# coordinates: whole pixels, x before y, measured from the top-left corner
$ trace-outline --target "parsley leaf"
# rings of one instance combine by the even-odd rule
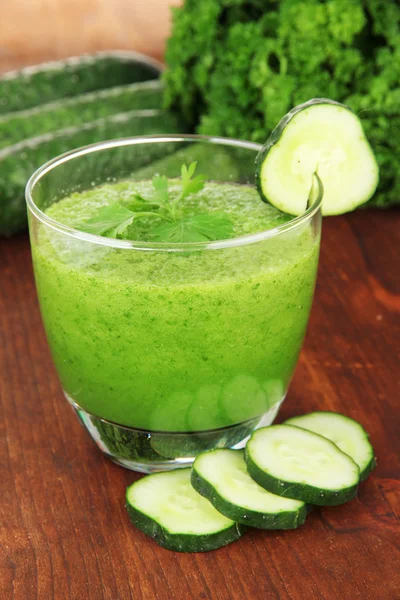
[[[199,214],[184,218],[179,214],[178,208],[181,201],[191,194],[195,194],[203,189],[205,182],[205,175],[194,176],[197,166],[197,162],[192,162],[188,167],[183,163],[181,170],[182,190],[171,199],[169,189],[169,183],[166,175],[157,175],[152,178],[153,193],[151,198],[145,198],[136,191],[126,206],[116,203],[101,208],[97,214],[79,227],[84,232],[116,238],[124,233],[128,226],[132,224],[133,220],[142,217],[155,217],[166,222],[151,229],[149,233],[149,238],[155,241],[175,243],[212,241],[220,239],[225,239],[231,236],[233,227],[229,218],[224,212],[215,212],[207,214]]]
[[[225,239],[231,236],[233,229],[232,223],[227,215],[222,212],[214,212],[214,213],[194,215],[177,221],[160,225],[150,231],[150,236],[154,241],[175,243],[214,241],[220,239]]]
[[[152,183],[154,190],[154,199],[155,203],[160,204],[158,205],[164,206],[168,205],[169,201],[168,180],[166,176],[156,175],[152,178]]]
[[[145,209],[147,210],[156,209],[159,207],[159,204],[154,202],[153,200],[149,200],[141,196],[141,195],[137,193],[132,196],[129,201],[124,204],[129,210],[133,211]]]
[[[193,178],[194,173],[196,169],[197,162],[192,162],[188,169],[184,163],[181,168],[182,186],[182,191],[179,198],[181,200],[185,198],[189,195],[200,191],[203,189],[205,181],[205,175],[199,175]]]
[[[91,234],[109,237],[116,237],[117,234],[121,234],[133,221],[135,217],[135,213],[118,203],[114,203],[110,205],[102,207],[96,215],[78,227],[80,230]]]

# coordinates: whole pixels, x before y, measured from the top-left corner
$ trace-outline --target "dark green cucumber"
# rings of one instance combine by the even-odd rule
[[[376,466],[376,461],[373,448],[368,439],[368,434],[360,424],[352,419],[340,414],[326,411],[328,412],[315,412],[287,420],[285,424],[303,428],[318,434],[328,439],[337,445],[342,451],[352,458],[359,467],[360,471],[360,481],[364,481]]]
[[[0,235],[10,235],[25,228],[26,224],[26,210],[24,198],[24,189],[29,176],[41,165],[55,156],[81,146],[107,139],[129,136],[147,135],[161,133],[178,133],[186,128],[174,115],[160,111],[133,111],[98,120],[73,128],[68,128],[49,134],[29,139],[0,151],[0,170],[2,174],[0,181]],[[136,156],[132,170],[148,164],[149,156],[143,150]],[[161,148],[154,148],[155,152],[161,153]],[[104,164],[104,169],[110,166]]]
[[[317,98],[295,107],[288,114],[284,116],[273,131],[256,159],[256,181],[260,196],[283,212],[293,215],[300,215],[307,209],[313,176],[316,172],[322,181],[324,192],[321,212],[326,215],[341,214],[352,210],[368,201],[373,196],[379,181],[379,168],[373,152],[364,132],[360,119],[350,108],[328,99]]]
[[[357,464],[331,441],[310,431],[289,425],[277,425],[260,429],[253,433],[247,444],[245,454],[248,472],[257,483],[274,494],[303,501],[309,504],[322,505],[337,505],[342,504],[355,497],[360,478],[360,473]]]
[[[121,86],[80,95],[76,97],[41,105],[37,107],[0,116],[0,149],[28,138],[35,137],[69,127],[74,127],[116,114],[134,110],[147,109],[160,109],[162,104],[162,82],[156,81],[142,82]]]
[[[193,463],[191,481],[195,490],[209,500],[218,511],[234,521],[253,527],[272,530],[279,529],[293,529],[303,524],[307,515],[307,508],[304,502],[283,497],[272,494],[257,484],[248,474],[244,457],[244,452],[240,450],[231,450],[219,449],[200,454]]]
[[[190,482],[191,468],[153,474],[140,479],[126,489],[126,507],[131,522],[139,529],[153,538],[161,546],[167,549],[182,552],[203,552],[216,549],[226,545],[240,538],[245,528],[220,514],[211,504],[193,489]]]
[[[158,78],[162,70],[161,64],[150,58],[135,52],[121,51],[110,51],[74,57],[59,61],[42,64],[7,73],[0,77],[0,114],[23,110],[46,103],[98,90],[126,84]]]

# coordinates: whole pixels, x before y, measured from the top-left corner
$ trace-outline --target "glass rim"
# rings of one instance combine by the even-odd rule
[[[225,137],[190,134],[152,135],[129,137],[103,141],[80,147],[62,154],[48,161],[36,170],[30,177],[26,185],[25,192],[26,203],[32,214],[44,224],[57,231],[74,238],[94,244],[114,248],[137,250],[181,252],[204,250],[212,250],[242,246],[260,242],[297,228],[316,214],[321,207],[323,196],[323,184],[317,176],[318,194],[314,202],[303,213],[276,227],[259,232],[216,241],[171,243],[172,242],[155,242],[124,240],[104,237],[84,232],[60,222],[50,217],[37,206],[33,199],[32,194],[35,187],[45,175],[59,166],[76,158],[95,152],[125,146],[140,144],[176,142],[203,142],[213,144],[229,146],[252,150],[259,152],[263,146],[258,143]]]

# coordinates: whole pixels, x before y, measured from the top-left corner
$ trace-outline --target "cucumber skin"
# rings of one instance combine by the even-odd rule
[[[282,118],[271,133],[267,141],[261,149],[258,154],[255,161],[256,171],[255,179],[256,181],[256,186],[261,198],[265,203],[270,204],[270,202],[263,192],[262,185],[261,172],[262,166],[269,152],[274,145],[278,143],[285,129],[290,122],[298,113],[315,105],[327,104],[341,107],[347,110],[353,114],[358,118],[352,109],[345,105],[334,100],[323,98],[315,98],[295,107]],[[353,210],[358,207],[354,206]],[[284,212],[282,208],[279,209]]]
[[[195,467],[192,467],[191,480],[192,485],[196,491],[210,501],[210,502],[220,513],[234,521],[250,527],[267,530],[283,530],[296,529],[304,523],[308,513],[308,509],[305,503],[300,511],[294,512],[285,511],[271,515],[241,508],[227,501],[216,492],[215,488],[196,471]]]
[[[128,83],[157,79],[162,71],[162,65],[156,61],[140,53],[124,51],[109,51],[68,58],[64,60],[47,63],[7,73],[0,77],[0,98],[5,98],[6,102],[0,103],[0,114],[27,109],[48,102],[84,93]]]
[[[69,128],[50,134],[29,139],[8,148],[0,152],[0,169],[3,175],[0,181],[0,236],[8,236],[26,229],[27,223],[27,215],[24,194],[25,185],[31,174],[43,164],[52,158],[69,150],[101,140],[124,137],[131,135],[146,135],[162,133],[179,133],[186,129],[173,114],[160,112],[157,116],[140,118],[138,110],[131,113],[124,113],[103,119],[75,128]]]
[[[162,87],[159,82],[155,81],[117,87],[81,95],[62,101],[45,105],[42,110],[36,108],[25,111],[9,113],[0,118],[0,148],[4,148],[15,144],[27,139],[66,128],[79,126],[85,123],[127,111],[146,109],[160,109],[162,105]]]
[[[132,506],[129,502],[126,495],[126,509],[131,523],[147,535],[153,538],[157,544],[168,550],[179,552],[205,552],[218,549],[237,540],[242,536],[246,529],[244,526],[234,522],[231,527],[214,534],[202,535],[178,534],[172,534],[154,520]]]
[[[249,474],[260,486],[274,494],[284,497],[300,500],[308,504],[319,506],[334,506],[343,504],[355,498],[357,494],[358,487],[358,483],[345,489],[333,490],[323,490],[307,484],[294,483],[289,481],[279,480],[265,472],[257,466],[249,455],[246,447],[245,454],[245,458]]]
[[[371,473],[377,466],[377,461],[371,444],[371,451],[372,451],[370,460],[368,463],[360,473],[360,483],[366,480]],[[365,436],[368,440],[368,434],[362,426],[362,425],[353,419],[339,413],[334,413],[331,411],[315,411],[309,414],[314,414],[314,412],[321,413],[322,412],[328,414],[340,414],[340,416],[354,422],[362,428],[365,433]],[[295,423],[291,423],[292,419],[287,419],[283,424],[300,427],[302,426]]]
[[[373,454],[371,458],[371,459],[367,465],[360,474],[360,482],[362,482],[366,480],[371,473],[376,467],[377,466],[377,462],[376,458]]]

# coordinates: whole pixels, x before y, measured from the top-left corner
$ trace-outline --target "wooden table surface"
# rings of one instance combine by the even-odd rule
[[[361,486],[357,499],[341,507],[315,509],[300,530],[284,532],[249,531],[239,542],[207,554],[178,554],[163,549],[130,525],[124,507],[124,488],[138,476],[109,462],[95,447],[64,400],[48,350],[40,318],[32,273],[28,239],[25,235],[0,242],[0,594],[1,600],[270,600],[395,600],[400,598],[400,402],[399,342],[400,338],[400,212],[394,210],[389,212],[369,211],[324,220],[319,279],[307,337],[294,380],[279,419],[307,411],[325,409],[343,412],[365,424],[375,448],[379,465],[368,481]]]
[[[183,0],[0,0],[0,72],[28,65],[99,50],[119,49],[134,50],[149,54],[160,60],[163,56],[165,41],[170,29],[170,7],[179,5]]]

